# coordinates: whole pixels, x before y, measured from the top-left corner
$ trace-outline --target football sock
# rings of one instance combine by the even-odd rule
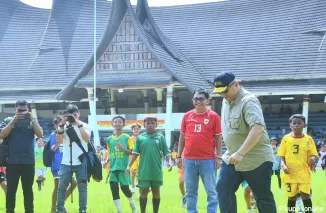
[[[303,202],[305,209],[305,213],[312,213],[312,203],[311,199],[306,199],[308,200],[303,200]]]
[[[160,199],[154,198],[152,199],[153,207],[153,211],[154,213],[158,213],[160,203]]]
[[[130,198],[128,198],[129,203],[132,209],[135,209],[136,207],[135,201],[134,201],[132,197]]]
[[[114,203],[116,208],[118,212],[121,212],[122,211],[121,206],[120,199],[116,199],[118,200],[114,200]]]
[[[295,213],[295,210],[296,200],[292,200],[288,199],[288,213]]]
[[[141,213],[146,213],[147,198],[139,198],[140,202],[140,205]]]

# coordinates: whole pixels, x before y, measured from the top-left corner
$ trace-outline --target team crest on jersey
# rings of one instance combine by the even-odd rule
[[[159,140],[156,140],[157,145],[159,142]]]
[[[207,124],[209,123],[209,119],[204,119],[204,124],[208,125]]]
[[[310,143],[309,142],[308,140],[306,143],[306,144],[308,147]]]

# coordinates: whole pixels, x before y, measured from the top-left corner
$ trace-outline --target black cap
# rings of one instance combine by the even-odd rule
[[[221,93],[225,91],[230,83],[231,83],[235,80],[235,76],[230,72],[224,72],[217,74],[214,79],[214,85],[215,89],[214,89],[213,93]]]

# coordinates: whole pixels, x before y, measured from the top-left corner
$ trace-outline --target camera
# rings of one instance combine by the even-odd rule
[[[25,115],[24,113],[24,119],[21,119],[17,121],[17,124],[16,122],[17,127],[22,128],[28,128],[30,125],[31,119],[30,121],[30,116],[27,112]]]
[[[69,114],[67,116],[66,114],[67,120],[69,123],[75,123],[75,119],[73,115]]]

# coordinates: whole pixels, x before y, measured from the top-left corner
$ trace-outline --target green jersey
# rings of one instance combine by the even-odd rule
[[[36,146],[35,149],[35,168],[45,168],[44,164],[43,163],[43,153],[44,147],[39,148],[39,147]]]
[[[134,149],[132,153],[141,155],[139,166],[138,175],[138,180],[146,180],[159,181],[163,181],[162,162],[162,158],[171,154],[167,146],[165,137],[163,135],[156,132],[154,135],[151,135],[146,132],[137,137]]]
[[[124,171],[125,171],[128,166],[129,160],[129,154],[123,151],[120,150],[115,146],[120,143],[125,149],[132,150],[133,148],[133,141],[131,137],[127,134],[123,133],[118,137],[116,137],[113,135],[107,138],[106,143],[107,141],[107,147],[109,152],[110,168],[110,172],[119,170]]]

